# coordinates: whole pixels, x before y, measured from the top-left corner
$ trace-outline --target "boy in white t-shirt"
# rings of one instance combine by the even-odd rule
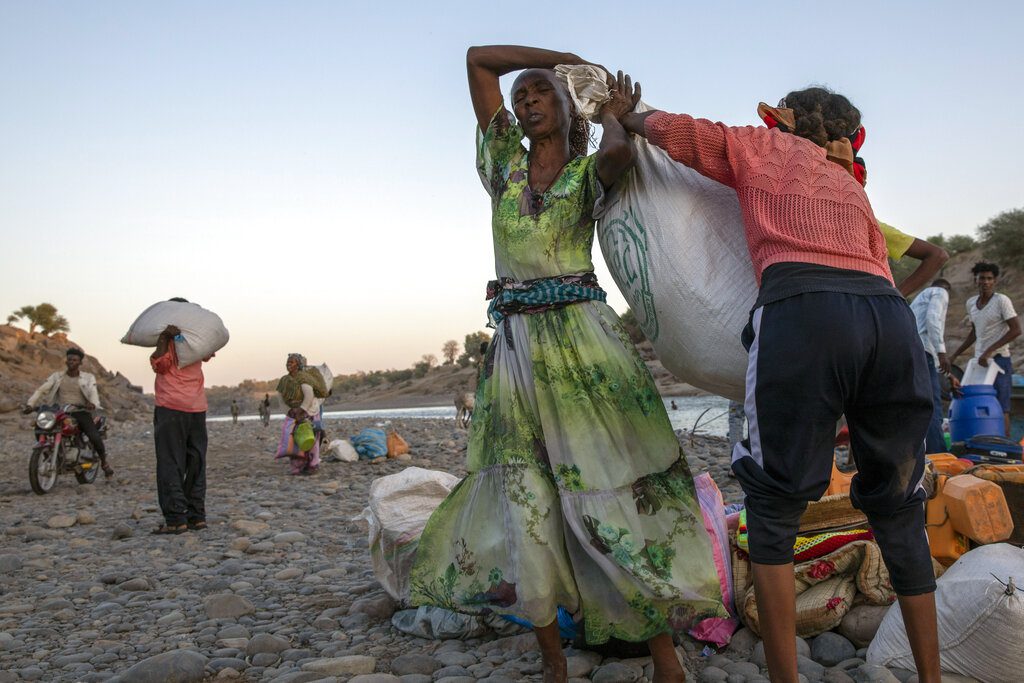
[[[993,361],[1004,371],[998,374],[994,386],[1004,414],[1006,436],[1010,434],[1010,397],[1013,369],[1009,347],[1009,343],[1021,335],[1021,324],[1010,298],[994,291],[999,273],[999,266],[993,263],[978,262],[972,269],[979,294],[967,300],[966,306],[972,325],[971,332],[950,359],[952,363],[964,351],[974,343],[975,347],[974,357],[981,366],[988,366],[989,361]]]

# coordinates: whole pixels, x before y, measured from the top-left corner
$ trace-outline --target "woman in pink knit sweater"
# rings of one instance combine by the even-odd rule
[[[750,550],[759,617],[772,681],[797,682],[793,548],[800,517],[809,501],[820,499],[830,481],[835,423],[845,413],[858,469],[851,488],[852,501],[868,515],[897,593],[921,682],[940,681],[934,593],[935,583],[924,525],[924,439],[932,409],[928,369],[912,313],[893,284],[886,258],[886,245],[862,185],[863,173],[854,152],[863,138],[859,112],[846,98],[817,87],[788,94],[776,108],[761,104],[758,112],[770,127],[736,127],[659,111],[626,114],[623,127],[667,151],[672,158],[737,191],[759,292],[743,339],[749,353],[745,407],[751,437],[735,446],[732,466],[746,495]]]

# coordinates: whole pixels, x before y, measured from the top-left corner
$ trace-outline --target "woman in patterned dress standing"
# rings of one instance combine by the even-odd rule
[[[711,549],[687,464],[653,380],[593,275],[592,242],[604,194],[633,165],[633,149],[619,119],[632,110],[640,95],[627,76],[609,79],[612,97],[600,111],[603,133],[597,152],[587,156],[588,130],[554,71],[555,65],[588,63],[575,55],[518,46],[470,47],[467,58],[471,97],[478,124],[478,170],[492,203],[492,229],[497,279],[488,285],[489,315],[496,329],[478,385],[468,444],[468,475],[433,514],[421,538],[412,575],[412,601],[458,610],[516,615],[533,623],[543,658],[545,682],[566,681],[566,666],[555,616],[559,605],[581,618],[587,642],[600,643],[612,638],[649,642],[658,683],[686,680],[671,639],[705,617],[726,616]],[[512,87],[512,113],[504,108],[499,76],[522,69]]]

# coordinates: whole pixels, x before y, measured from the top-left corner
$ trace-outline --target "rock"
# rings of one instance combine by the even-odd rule
[[[125,523],[118,523],[112,531],[111,540],[119,540],[128,538],[133,535],[133,531],[131,527]]]
[[[77,519],[75,515],[61,513],[51,516],[47,521],[47,526],[52,529],[69,528],[75,525],[77,521]]]
[[[760,667],[766,667],[766,662],[764,651],[764,646],[763,641],[758,641],[754,647],[750,655],[749,660]],[[798,656],[810,657],[811,652],[810,647],[805,640],[797,636],[796,639],[796,649]]]
[[[232,528],[243,533],[247,536],[256,535],[267,531],[271,528],[267,523],[260,521],[241,519],[243,520],[236,520],[231,523]]]
[[[352,604],[349,610],[349,615],[358,614],[365,614],[372,619],[377,620],[390,619],[396,609],[396,604],[392,597],[385,593],[365,597],[357,600]]]
[[[223,639],[246,639],[250,638],[250,631],[243,625],[234,624],[224,627],[217,632],[217,637]]]
[[[631,683],[635,681],[639,681],[643,674],[643,670],[640,666],[633,664],[627,664],[623,662],[614,662],[603,665],[596,669],[590,679],[596,683]]]
[[[277,655],[290,647],[290,642],[283,638],[269,634],[264,633],[253,636],[249,641],[246,647],[246,655],[251,656],[261,653],[271,653]]]
[[[883,666],[871,664],[864,664],[851,672],[855,683],[899,683],[899,680]]]
[[[210,595],[204,602],[204,608],[209,619],[236,619],[242,616],[255,613],[255,607],[247,598],[229,593]]]
[[[978,679],[954,673],[946,672],[941,672],[941,683],[979,683]],[[919,683],[917,673],[915,672],[907,679],[905,683]]]
[[[0,575],[7,574],[20,570],[23,566],[23,561],[18,555],[8,554],[0,555]]]
[[[175,610],[157,619],[156,624],[161,627],[166,627],[185,620],[185,616],[181,611]]]
[[[822,683],[854,683],[854,679],[842,669],[834,668],[828,668],[825,672],[822,678]]]
[[[294,531],[286,531],[274,535],[272,540],[274,544],[284,544],[301,543],[306,541],[306,536],[302,532]]]
[[[301,577],[304,573],[302,569],[290,567],[275,573],[274,578],[278,580],[289,580]]]
[[[235,657],[223,657],[210,660],[207,665],[209,669],[215,672],[219,672],[225,669],[229,668],[235,671],[236,677],[242,671],[248,668],[248,664],[243,660]]]
[[[811,644],[811,659],[826,667],[831,667],[854,656],[856,648],[852,642],[837,633],[831,632],[825,632],[814,638]]]
[[[280,658],[277,653],[261,652],[251,657],[251,662],[254,667],[268,667],[277,663]]]
[[[760,668],[756,665],[750,662],[734,662],[720,668],[731,676],[738,675],[745,678],[750,677],[755,677],[760,675]]]
[[[758,637],[750,628],[744,627],[734,633],[725,651],[731,654],[744,655],[749,655],[759,640]]]
[[[82,510],[77,513],[76,520],[79,525],[90,525],[96,523],[96,517],[91,511]]]
[[[803,655],[797,655],[797,665],[798,673],[803,674],[809,681],[816,681],[820,680],[824,673],[825,667],[821,664]]]
[[[464,667],[456,665],[452,665],[450,666],[445,666],[435,672],[434,675],[435,679],[440,680],[446,678],[456,678],[469,676],[475,680],[475,677]]]
[[[374,674],[361,674],[349,679],[348,683],[401,683],[402,679],[391,674],[383,673],[378,673]]]
[[[597,653],[586,651],[576,651],[571,653],[567,653],[567,670],[569,678],[582,678],[590,674],[601,661],[601,656]]]
[[[117,683],[166,683],[172,681],[176,683],[197,683],[205,679],[205,668],[208,660],[205,656],[192,650],[181,649],[152,656],[137,663],[115,679]]]
[[[842,619],[837,631],[851,642],[858,648],[864,648],[868,646],[877,632],[882,620],[891,607],[887,606],[856,605]]]
[[[332,675],[350,675],[373,673],[376,663],[376,657],[360,655],[349,655],[347,656],[315,659],[300,666],[302,670]]]
[[[714,666],[706,666],[700,673],[698,679],[700,683],[723,683],[728,679],[729,675],[726,671]]]
[[[153,588],[150,582],[146,577],[137,577],[118,584],[118,586],[121,590],[131,592],[140,592],[149,591]]]
[[[417,674],[430,675],[442,667],[440,661],[431,656],[422,654],[406,654],[396,657],[391,661],[390,666],[392,673],[400,676],[410,674]]]

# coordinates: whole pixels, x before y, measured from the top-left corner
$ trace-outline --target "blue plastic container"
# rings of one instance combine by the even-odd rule
[[[964,397],[951,401],[949,417],[951,442],[965,441],[973,436],[986,435],[1005,436],[1003,411],[996,397],[996,389],[989,385],[966,385],[961,388]]]

